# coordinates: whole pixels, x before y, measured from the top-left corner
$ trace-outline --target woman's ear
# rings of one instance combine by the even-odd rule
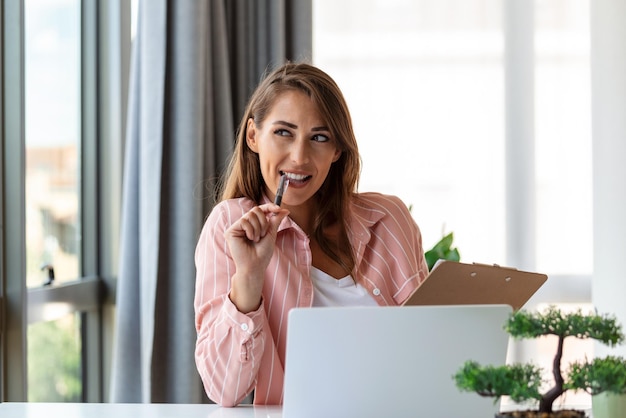
[[[337,149],[335,153],[334,157],[332,161],[333,163],[337,161],[341,156],[342,152],[340,149]]]
[[[249,118],[247,122],[246,135],[246,142],[248,146],[253,152],[258,153],[258,145],[256,139],[256,126],[253,119]]]

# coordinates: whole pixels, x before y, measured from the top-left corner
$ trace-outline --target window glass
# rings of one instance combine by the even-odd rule
[[[536,66],[535,77],[537,200],[537,269],[554,274],[572,274],[591,275],[593,271],[592,187],[591,99],[589,1],[568,1],[538,0],[535,4],[535,34]]]
[[[80,402],[82,398],[81,343],[81,319],[80,314],[74,313],[57,320],[32,324],[28,328],[28,402]]]
[[[80,154],[81,78],[80,0],[25,0],[24,5],[25,69],[25,134],[26,260],[26,284],[29,288],[52,286],[79,279],[81,272]],[[80,401],[83,396],[81,365],[81,323],[79,314],[72,314],[53,321],[30,323],[27,332],[28,401]]]
[[[48,278],[47,266],[53,268],[57,283],[78,278],[80,254],[80,213],[79,206],[80,160],[80,5],[78,0],[26,0],[24,9],[25,21],[25,56],[26,198],[27,286],[32,287],[41,286]]]

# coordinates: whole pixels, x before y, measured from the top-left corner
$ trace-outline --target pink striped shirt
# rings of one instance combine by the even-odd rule
[[[198,370],[209,398],[219,404],[226,406],[238,405],[254,388],[254,404],[282,404],[287,322],[288,311],[294,307],[311,307],[313,299],[313,286],[309,275],[312,259],[308,237],[291,218],[285,218],[279,227],[275,251],[266,271],[263,292],[263,302],[257,311],[247,314],[239,312],[228,297],[230,280],[236,270],[223,232],[256,204],[245,197],[221,202],[213,209],[204,226],[196,248],[195,259],[197,269],[195,307],[197,338],[195,357]],[[348,223],[348,234],[356,256],[356,266],[353,276],[381,306],[402,304],[426,277],[428,270],[424,259],[420,231],[404,203],[397,197],[371,193],[357,194],[352,201]]]

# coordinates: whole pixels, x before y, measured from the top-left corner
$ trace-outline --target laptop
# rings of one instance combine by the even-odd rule
[[[491,398],[484,398],[474,393],[460,392],[456,387],[453,376],[466,360],[475,360],[482,364],[505,365],[509,337],[502,328],[513,309],[507,305],[457,305],[449,306],[361,307],[296,308],[289,312],[283,411],[282,418],[418,417],[443,418],[459,417],[480,418],[493,416],[500,406]]]

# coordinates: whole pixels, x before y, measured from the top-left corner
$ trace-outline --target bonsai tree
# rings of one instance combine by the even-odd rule
[[[553,413],[553,402],[568,390],[583,387],[583,383],[566,383],[561,367],[565,338],[570,337],[582,339],[592,338],[610,346],[621,343],[624,339],[620,326],[614,316],[593,314],[583,314],[580,310],[566,314],[553,306],[551,306],[543,312],[517,311],[510,316],[504,328],[513,338],[537,338],[543,336],[553,335],[557,337],[556,351],[552,364],[552,386],[542,394],[539,389],[543,385],[541,368],[533,365],[515,364],[496,367],[490,366],[482,366],[470,360],[453,376],[460,390],[474,392],[480,395],[498,398],[507,394],[516,402],[535,400],[539,401],[538,413]],[[594,370],[601,370],[598,365]]]
[[[622,357],[608,356],[604,358],[598,358],[591,361],[575,362],[570,365],[569,375],[569,379],[565,386],[569,389],[580,389],[584,390],[593,396],[605,392],[616,394],[626,394],[626,360]]]

